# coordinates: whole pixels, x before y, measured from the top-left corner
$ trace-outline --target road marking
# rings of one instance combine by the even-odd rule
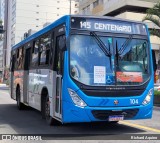
[[[120,123],[134,127],[135,127],[146,130],[151,131],[158,133],[160,133],[160,130],[148,127],[140,125],[127,122],[123,121],[120,121]]]

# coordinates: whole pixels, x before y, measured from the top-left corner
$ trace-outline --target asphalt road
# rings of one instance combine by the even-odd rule
[[[76,140],[85,140],[85,143],[89,143],[88,139],[89,140],[116,140],[118,141],[113,141],[119,143],[120,141],[117,140],[122,140],[129,139],[133,136],[137,135],[138,136],[145,134],[145,135],[152,136],[155,134],[160,137],[160,107],[155,107],[153,113],[153,118],[148,120],[124,121],[118,123],[118,124],[96,123],[90,123],[70,124],[55,126],[48,126],[44,119],[41,118],[41,115],[39,111],[30,108],[24,109],[26,110],[19,111],[16,106],[16,102],[10,98],[8,91],[9,90],[0,90],[0,134],[34,134],[32,135],[42,134],[44,135],[44,139],[53,139]],[[155,140],[151,142],[157,142],[159,141]]]

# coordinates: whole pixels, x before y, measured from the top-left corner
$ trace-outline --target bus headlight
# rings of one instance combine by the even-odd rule
[[[76,106],[83,107],[87,106],[87,105],[77,94],[74,90],[68,88],[68,91],[70,96],[72,100]]]
[[[153,94],[153,89],[154,88],[150,89],[147,95],[142,104],[144,105],[148,104],[151,100],[151,98]]]

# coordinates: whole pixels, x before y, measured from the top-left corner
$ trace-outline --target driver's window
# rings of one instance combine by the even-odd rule
[[[55,60],[54,66],[54,70],[56,70],[58,74],[63,75],[63,68],[64,64],[63,66],[64,60],[64,52],[60,50],[59,45],[60,39],[65,36],[63,35],[59,36],[56,38],[56,47],[55,54],[55,58],[54,62]]]

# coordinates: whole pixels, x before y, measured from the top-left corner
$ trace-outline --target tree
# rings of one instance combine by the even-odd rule
[[[159,28],[154,29],[156,28],[150,29],[150,34],[154,36],[156,36],[160,38],[160,2],[158,2],[158,3],[154,5],[154,7],[147,10],[147,15],[144,17],[142,21],[148,20],[154,23],[154,25],[155,25]]]

